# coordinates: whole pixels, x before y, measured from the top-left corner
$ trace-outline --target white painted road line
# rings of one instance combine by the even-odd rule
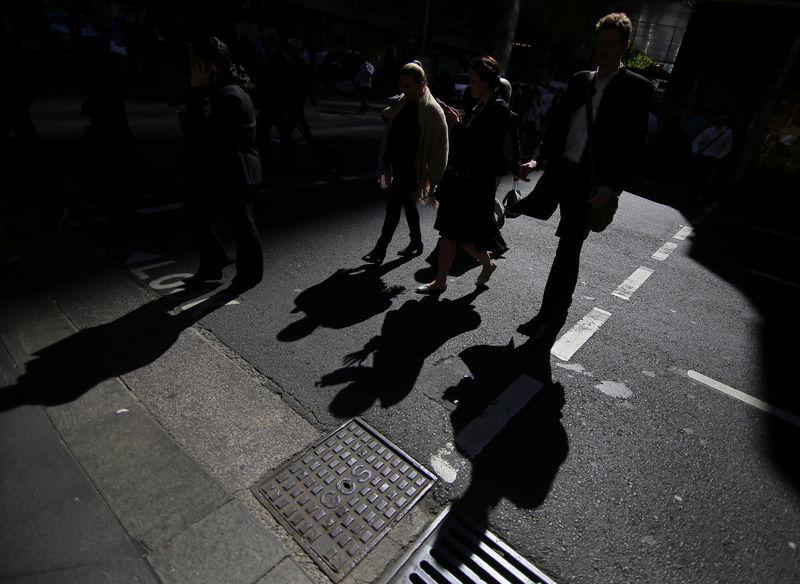
[[[611,313],[596,307],[595,307],[555,343],[551,349],[551,354],[564,361],[568,361],[581,347],[606,321],[611,315]]]
[[[180,311],[185,311],[195,307],[207,301],[211,297],[205,297],[198,300],[192,301],[184,305],[180,306]],[[230,306],[240,304],[239,300],[231,300],[227,302],[224,304]],[[218,303],[213,306],[219,306],[222,305]]]
[[[671,253],[673,251],[677,248],[677,243],[667,242],[657,251],[652,255],[652,258],[661,261],[665,260]]]
[[[467,456],[473,458],[478,455],[489,442],[505,427],[509,420],[521,410],[543,387],[542,383],[526,375],[521,375],[496,399],[489,405],[482,415],[472,421],[455,437],[455,441]]]
[[[685,226],[677,233],[672,237],[675,239],[684,240],[692,234],[693,230],[692,226]]]
[[[787,239],[793,241],[800,241],[800,238],[790,234],[773,230],[768,228],[757,226],[750,226],[750,229],[771,235]]]
[[[444,447],[439,449],[436,454],[432,455],[430,459],[430,463],[433,470],[443,482],[450,484],[456,481],[458,473],[458,469],[451,464],[447,459],[453,455],[455,448],[453,444],[448,442]]]
[[[758,276],[770,279],[777,282],[797,288],[800,288],[800,284],[777,277],[757,270],[751,269],[750,272]]]
[[[632,295],[652,274],[653,270],[644,267],[640,267],[624,282],[611,294],[625,300],[629,300]]]
[[[689,377],[707,386],[722,392],[754,407],[784,420],[796,426],[800,426],[800,417],[745,393],[692,370],[688,370],[687,373]]]

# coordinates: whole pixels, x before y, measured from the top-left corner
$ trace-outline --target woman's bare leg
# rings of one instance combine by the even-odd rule
[[[478,250],[474,244],[470,243],[468,244],[464,244],[463,247],[467,252],[478,260],[482,266],[482,270],[477,279],[478,283],[486,283],[497,267],[486,250]]]
[[[432,288],[444,288],[447,284],[447,277],[455,257],[456,249],[456,242],[448,238],[441,236],[439,239],[439,248],[438,267],[436,279],[427,285]]]

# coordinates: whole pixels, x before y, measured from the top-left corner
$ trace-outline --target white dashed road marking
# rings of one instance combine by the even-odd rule
[[[797,288],[800,288],[800,284],[771,275],[757,270],[751,269],[750,272],[758,276],[773,280],[774,281]]]
[[[672,237],[675,239],[684,240],[692,234],[693,230],[692,226],[685,226],[677,233]]]
[[[432,455],[430,459],[431,466],[436,474],[446,483],[451,484],[457,479],[458,469],[450,463],[447,459],[453,455],[455,449],[453,443],[447,443],[444,447],[439,449],[436,454]]]
[[[651,276],[654,271],[648,268],[640,267],[624,282],[611,294],[625,300],[629,300],[633,293]]]
[[[611,315],[611,313],[596,307],[595,307],[555,343],[551,349],[551,354],[564,361],[568,361],[580,348],[605,322]]]
[[[477,456],[488,443],[505,427],[509,420],[523,408],[543,387],[542,383],[526,375],[521,375],[494,401],[487,408],[481,415],[473,420],[456,436],[455,441],[470,458]]]
[[[689,377],[707,386],[717,390],[737,399],[754,407],[784,420],[796,426],[800,426],[800,417],[756,398],[752,396],[692,370],[688,370],[687,373]]]
[[[677,243],[667,242],[657,251],[652,255],[652,258],[661,261],[667,259],[673,250],[674,251],[677,247]]]

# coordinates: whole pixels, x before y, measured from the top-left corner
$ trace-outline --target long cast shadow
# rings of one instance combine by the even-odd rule
[[[323,376],[317,385],[322,387],[348,383],[331,402],[328,410],[337,417],[346,418],[358,415],[370,407],[378,400],[384,408],[397,404],[411,392],[427,357],[448,340],[462,333],[478,328],[481,319],[472,302],[486,288],[476,288],[474,292],[454,300],[429,297],[422,300],[408,300],[399,309],[387,312],[380,334],[367,342],[362,350],[347,355],[344,359],[345,367]],[[369,355],[374,354],[371,368],[363,365]]]
[[[530,341],[516,348],[511,340],[506,346],[479,345],[467,348],[459,354],[473,376],[446,390],[444,396],[457,405],[451,416],[456,445],[460,452],[471,458],[473,468],[470,485],[464,493],[453,505],[453,511],[468,517],[482,529],[486,528],[490,511],[505,497],[518,508],[530,509],[541,505],[549,492],[555,477],[569,450],[567,434],[561,422],[561,409],[564,404],[564,388],[551,378],[549,345]],[[544,385],[533,396],[477,454],[463,444],[462,431],[488,408],[513,382],[524,375]],[[530,388],[533,393],[537,386],[530,380]]]
[[[25,371],[17,379],[15,384],[0,390],[0,412],[27,404],[54,406],[74,401],[101,382],[151,364],[162,355],[174,344],[181,332],[206,315],[229,302],[235,297],[224,289],[185,311],[179,308],[209,291],[208,287],[163,296],[136,309],[111,322],[81,330],[35,353],[34,358],[25,364]]]
[[[382,279],[385,274],[412,259],[409,257],[396,259],[379,266],[366,265],[348,269],[340,269],[323,281],[301,292],[295,299],[295,307],[293,313],[305,313],[303,318],[290,324],[277,334],[278,341],[290,342],[299,340],[309,335],[320,326],[337,329],[345,328],[366,320],[388,309],[391,305],[393,299],[405,289],[401,286],[388,286]]]

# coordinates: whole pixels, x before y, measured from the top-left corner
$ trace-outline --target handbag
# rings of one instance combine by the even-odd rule
[[[518,189],[518,183],[515,179],[512,189],[509,190],[504,197],[502,203],[495,199],[495,211],[498,216],[496,223],[498,228],[499,229],[503,227],[506,218],[515,218],[519,216],[519,213],[509,211],[509,208],[515,205],[521,201],[522,197]]]
[[[505,209],[504,215],[509,218],[515,218],[519,216],[519,213],[513,211],[509,211],[509,207],[514,206],[522,200],[522,197],[518,189],[518,182],[514,181],[512,189],[507,192],[503,200],[503,205]]]
[[[604,231],[611,223],[618,208],[618,201],[619,197],[616,194],[611,196],[603,206],[598,208],[590,207],[587,219],[587,229],[586,227],[584,238],[588,236],[589,231],[600,232]]]

